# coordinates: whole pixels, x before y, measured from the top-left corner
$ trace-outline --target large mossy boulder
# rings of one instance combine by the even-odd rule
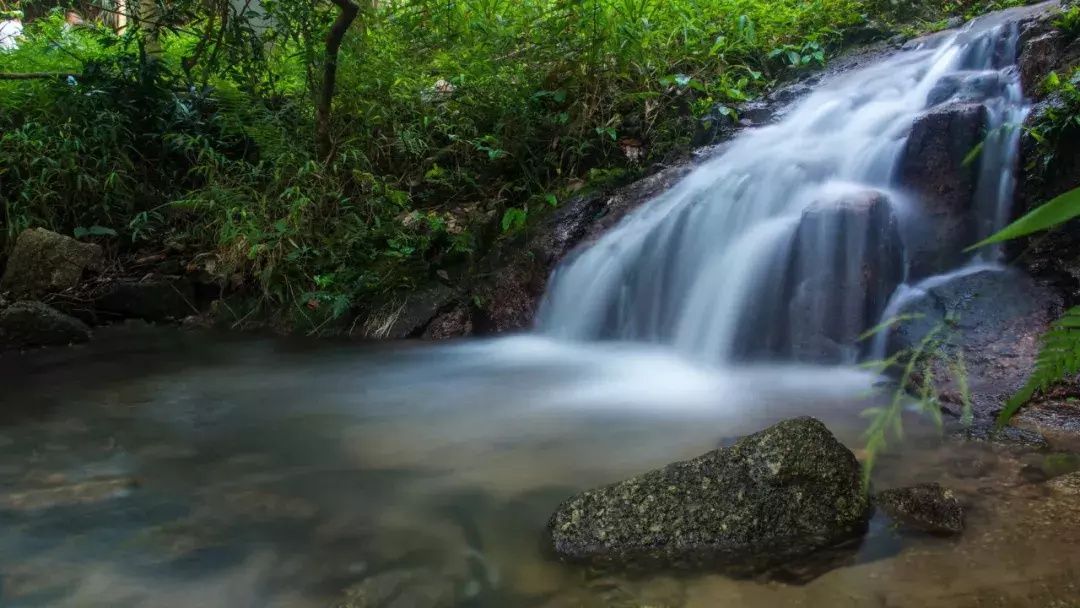
[[[868,501],[862,487],[860,466],[852,452],[842,445],[819,420],[800,416],[744,438],[733,445],[608,486],[578,494],[563,502],[549,520],[550,541],[556,555],[565,561],[625,569],[682,568],[715,568],[737,577],[764,574],[826,548],[835,547],[864,533],[869,515]]]
[[[15,350],[26,348],[49,346],[59,346],[84,342],[89,339],[90,329],[80,321],[59,312],[42,303],[33,301],[24,301],[13,304],[0,312],[0,350],[10,349]]]
[[[103,253],[99,246],[78,241],[72,238],[42,229],[30,229],[20,234],[6,266],[0,285],[0,291],[10,291],[18,297],[34,298],[76,287],[85,269],[100,264]]]

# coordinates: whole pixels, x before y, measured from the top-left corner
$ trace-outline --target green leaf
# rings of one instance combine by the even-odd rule
[[[544,198],[552,207],[556,207],[558,204],[558,200],[554,194],[546,194]]]
[[[989,238],[970,247],[964,251],[970,251],[984,246],[1017,238],[1062,224],[1080,215],[1080,187],[1061,195],[1045,203],[1017,220]]]
[[[526,210],[511,207],[505,211],[501,221],[501,226],[503,233],[513,229],[518,229],[524,226],[527,216]]]
[[[967,166],[971,165],[974,161],[980,154],[984,146],[984,142],[981,141],[973,147],[971,151],[966,155],[962,162],[963,166]]]

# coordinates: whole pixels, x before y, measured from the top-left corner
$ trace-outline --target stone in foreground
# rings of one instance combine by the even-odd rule
[[[862,488],[860,466],[852,452],[842,445],[819,420],[807,417],[788,420],[745,438],[733,445],[605,487],[579,494],[565,501],[550,518],[548,527],[555,554],[565,561],[620,568],[717,568],[737,577],[761,574],[861,535],[867,527],[868,503]]]
[[[0,350],[7,348],[16,349],[45,346],[60,346],[88,341],[90,334],[89,328],[79,320],[67,316],[39,302],[25,301],[16,303],[0,312]]]
[[[0,291],[10,291],[20,297],[34,298],[76,287],[84,270],[100,263],[103,253],[99,246],[78,241],[72,238],[42,229],[31,229],[21,233],[9,259],[0,286]]]
[[[964,527],[964,514],[961,506],[952,492],[936,483],[930,483],[911,487],[887,490],[876,494],[873,499],[874,504],[894,520],[916,529],[933,534],[942,535],[960,534]]]

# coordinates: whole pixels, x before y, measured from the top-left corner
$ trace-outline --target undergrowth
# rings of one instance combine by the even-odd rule
[[[341,48],[331,128],[333,155],[317,157],[314,103],[324,62],[324,38],[337,10],[333,3],[264,2],[265,14],[214,0],[185,0],[161,6],[158,22],[116,33],[99,20],[70,28],[59,9],[28,24],[20,49],[0,54],[3,73],[53,73],[52,79],[0,80],[0,189],[4,224],[0,249],[8,252],[21,229],[40,226],[100,242],[117,254],[147,250],[183,251],[193,266],[238,286],[268,310],[287,311],[285,323],[319,326],[327,319],[433,282],[467,283],[489,252],[525,236],[537,219],[581,192],[627,181],[710,140],[718,124],[737,119],[737,104],[762,94],[777,83],[823,64],[858,32],[876,28],[884,36],[906,22],[924,29],[949,16],[969,16],[1005,5],[1001,2],[925,0],[913,3],[884,0],[525,0],[364,3]],[[150,62],[146,35],[151,29],[162,45],[160,60]]]

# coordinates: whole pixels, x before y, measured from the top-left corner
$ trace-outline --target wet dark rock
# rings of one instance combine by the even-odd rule
[[[0,311],[0,350],[50,346],[58,346],[86,342],[90,336],[90,329],[82,322],[59,312],[42,303],[33,301],[22,301],[14,304]]]
[[[479,301],[477,314],[475,318],[474,329],[478,334],[497,334],[513,332],[529,328],[532,324],[536,303],[542,295],[546,279],[544,268],[532,256],[522,255],[516,262],[496,272],[494,276],[477,290]]]
[[[453,590],[435,570],[421,569],[394,570],[377,574],[351,587],[344,592],[342,600],[335,604],[335,608],[433,608],[454,605]]]
[[[529,249],[538,255],[542,264],[552,266],[560,260],[587,235],[592,224],[605,210],[605,198],[597,194],[590,194],[575,197],[561,207],[545,222],[539,233],[529,244]]]
[[[985,477],[991,473],[995,467],[994,462],[988,458],[975,456],[962,456],[953,458],[946,462],[946,468],[949,473],[955,477],[961,479],[975,479]]]
[[[132,318],[155,322],[182,319],[198,312],[194,287],[189,281],[178,279],[152,279],[148,280],[120,280],[108,283],[97,289],[94,295],[94,309],[103,320]]]
[[[72,238],[39,228],[27,230],[21,233],[9,258],[0,285],[0,291],[10,291],[17,297],[35,298],[73,288],[77,285],[84,271],[100,264],[103,254],[99,246],[78,241]]]
[[[1049,478],[1045,471],[1040,467],[1032,465],[1024,465],[1019,472],[1019,476],[1024,483],[1034,484],[1043,483]]]
[[[1043,432],[1072,435],[1080,435],[1080,401],[1075,400],[1051,398],[1042,398],[1025,405],[1013,420],[1015,424]]]
[[[1030,97],[1037,99],[1042,98],[1044,91],[1042,84],[1049,73],[1060,67],[1064,59],[1065,51],[1069,43],[1064,33],[1056,28],[1026,40],[1021,50],[1018,64],[1023,91]]]
[[[962,507],[952,492],[936,483],[931,483],[905,488],[886,490],[873,495],[873,503],[890,517],[907,526],[926,532],[939,535],[952,535],[961,533],[964,528],[964,515]]]
[[[1029,131],[1043,125],[1060,125],[1071,112],[1059,93],[1054,94],[1034,106],[1027,119],[1021,139],[1020,166],[1028,168],[1018,173],[1017,193],[1013,216],[1018,218],[1051,199],[1080,186],[1080,139],[1075,128],[1068,128],[1058,136],[1052,150],[1043,149]],[[1007,244],[1007,250],[1018,259],[1031,274],[1048,279],[1066,294],[1066,305],[1071,306],[1080,303],[1080,221],[1073,220],[1056,229],[1037,233],[1029,237],[1018,239]],[[1053,154],[1047,163],[1046,152]]]
[[[867,23],[865,25],[851,29],[845,32],[844,37],[844,43],[850,45],[859,45],[887,39],[894,34],[894,30],[886,25],[875,23]]]
[[[420,336],[429,323],[440,313],[453,306],[458,297],[458,291],[441,284],[436,284],[425,289],[408,294],[401,300],[392,300],[368,317],[360,333],[358,337],[380,339],[400,339]]]
[[[1014,452],[1028,452],[1048,449],[1050,445],[1045,437],[1032,431],[1012,426],[1006,426],[999,429],[995,426],[990,424],[979,424],[967,429],[957,429],[948,433],[948,439],[952,441],[965,442],[977,442],[999,450]]]
[[[896,315],[918,315],[890,328],[886,337],[887,355],[916,349],[930,332],[936,331],[943,354],[963,354],[968,385],[977,414],[987,416],[1020,387],[1032,368],[1039,349],[1038,339],[1050,322],[1061,313],[1061,298],[1053,289],[1016,270],[982,270],[958,277],[918,293],[897,311]],[[959,379],[939,360],[935,366],[936,383],[941,390],[955,389]]]
[[[794,238],[789,275],[796,283],[791,292],[789,313],[791,353],[799,360],[826,363],[854,359],[859,335],[878,322],[890,296],[903,279],[903,247],[896,218],[887,198],[879,191],[865,190],[848,194],[838,199],[813,203],[804,212]]]
[[[566,561],[630,569],[716,567],[734,575],[760,574],[861,535],[865,531],[869,513],[861,482],[861,469],[854,455],[816,419],[805,417],[788,420],[743,439],[731,447],[717,449],[692,460],[679,462],[628,480],[579,494],[563,502],[549,520],[548,529],[555,554]]]
[[[963,249],[974,243],[976,223],[973,213],[978,163],[964,163],[965,158],[985,138],[987,113],[985,106],[973,103],[951,103],[932,109],[915,121],[896,171],[896,182],[898,186],[914,194],[925,217],[911,238],[908,249],[910,258],[912,278],[922,278],[959,266],[964,257]]]
[[[433,320],[424,331],[423,338],[429,340],[441,340],[471,335],[473,331],[471,312],[468,306],[462,305],[448,312],[442,313]]]

